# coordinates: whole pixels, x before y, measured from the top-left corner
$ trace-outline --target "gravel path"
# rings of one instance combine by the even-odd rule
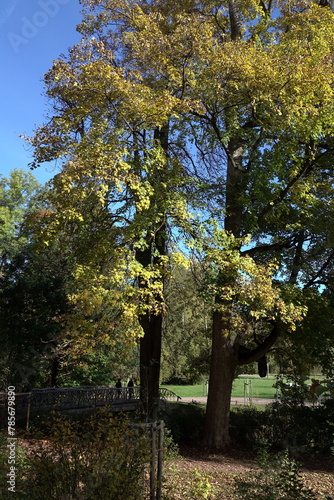
[[[182,397],[180,401],[183,402],[191,403],[191,402],[195,403],[206,404],[207,400],[207,397]],[[254,398],[253,396],[252,400],[252,404],[257,405],[264,405],[269,404],[276,401],[275,399],[259,398]],[[231,404],[234,405],[244,405],[245,403],[245,399],[242,397],[232,397],[231,400]],[[246,399],[246,404],[247,404],[247,400]]]

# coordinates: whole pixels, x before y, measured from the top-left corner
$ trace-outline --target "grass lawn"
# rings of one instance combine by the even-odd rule
[[[234,380],[233,384],[232,397],[244,397],[245,383],[251,383],[248,387],[252,394],[252,397],[257,398],[274,398],[276,394],[276,390],[273,386],[276,380],[275,377],[265,378],[261,378],[257,376],[248,377],[246,376],[240,376]],[[207,395],[205,383],[200,385],[187,386],[175,385],[166,385],[162,386],[171,390],[181,397],[198,397]]]

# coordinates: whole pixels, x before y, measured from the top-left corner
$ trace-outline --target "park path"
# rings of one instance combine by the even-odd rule
[[[180,401],[189,403],[194,402],[192,403],[206,404],[207,402],[207,397],[202,396],[199,397],[182,397]],[[272,403],[276,401],[275,399],[261,398],[254,398],[253,396],[252,400],[252,404],[257,405],[264,405]],[[231,400],[231,404],[234,405],[244,405],[245,403],[245,398],[243,397],[232,397]],[[247,398],[246,400],[246,405],[247,403]]]
[[[203,397],[182,397],[179,402],[189,403],[207,404],[207,397],[201,396]],[[251,405],[266,405],[277,401],[281,401],[279,399],[261,398],[257,398],[253,397],[251,400]],[[249,401],[243,397],[231,397],[231,405],[239,406],[237,405],[249,406]],[[314,406],[314,403],[308,401],[304,403],[307,406]]]

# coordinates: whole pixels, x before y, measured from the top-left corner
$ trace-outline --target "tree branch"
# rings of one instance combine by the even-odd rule
[[[297,245],[295,255],[293,261],[291,273],[289,281],[290,284],[296,284],[298,275],[300,270],[301,264],[303,245],[305,241],[305,231],[301,230],[298,235],[297,238]]]
[[[247,255],[251,257],[257,254],[258,253],[263,253],[269,251],[280,251],[283,249],[287,249],[291,248],[294,244],[294,240],[292,240],[292,237],[288,239],[281,242],[276,242],[276,243],[260,245],[256,247],[249,249],[241,251],[240,252],[241,255]]]
[[[238,349],[238,355],[237,359],[238,361],[238,365],[243,365],[251,363],[257,361],[266,354],[283,332],[284,328],[284,324],[278,319],[274,324],[272,331],[270,333],[261,344],[259,344],[256,348],[252,349],[245,348],[244,346],[236,346]]]
[[[266,206],[258,216],[258,224],[260,227],[266,215],[273,210],[273,208],[283,201],[292,188],[303,176],[308,174],[312,169],[314,165],[314,162],[311,163],[307,162],[301,170],[294,177],[287,185],[284,189],[282,189],[278,196]]]
[[[333,249],[329,256],[325,262],[318,271],[312,279],[308,281],[309,282],[304,285],[304,289],[308,288],[315,284],[321,284],[317,280],[322,274],[324,271],[334,259],[334,251]]]

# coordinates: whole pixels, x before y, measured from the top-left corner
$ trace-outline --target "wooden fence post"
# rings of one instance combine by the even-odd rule
[[[0,398],[0,405],[1,412],[0,410],[1,416],[1,427],[4,428],[5,428],[6,425],[5,420],[5,410],[6,404],[5,397],[5,393],[1,393]]]
[[[28,395],[27,411],[26,420],[26,431],[30,430],[29,429],[30,414],[31,404],[32,393],[30,392]]]
[[[163,455],[164,433],[164,422],[162,421],[154,422],[149,425],[151,433],[151,454],[150,477],[150,500],[161,500],[162,486]],[[158,443],[157,440],[157,431],[158,433]]]
[[[150,478],[150,500],[156,500],[156,423],[152,423],[150,426],[151,434],[151,457]]]
[[[156,500],[161,500],[162,480],[163,458],[164,435],[164,421],[160,420],[158,426],[159,433],[158,440],[158,454],[157,475],[157,483]]]

